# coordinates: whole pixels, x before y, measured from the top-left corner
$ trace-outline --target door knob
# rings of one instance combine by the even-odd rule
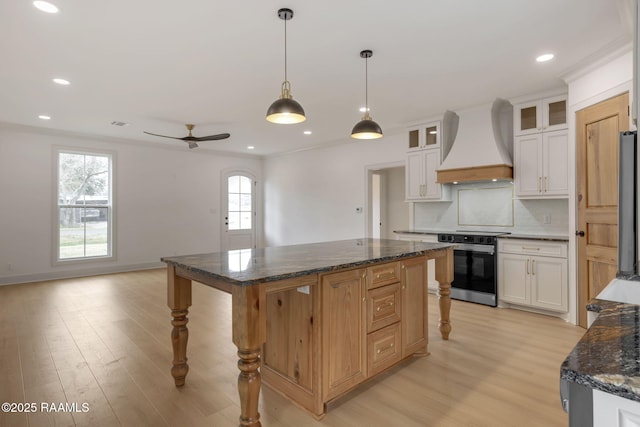
[[[583,237],[585,236],[585,232],[581,230],[580,231],[576,231],[575,234],[577,236]]]

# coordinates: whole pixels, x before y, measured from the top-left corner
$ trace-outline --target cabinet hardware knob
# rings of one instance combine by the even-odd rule
[[[384,303],[378,306],[376,310],[378,312],[387,307],[392,307],[393,305],[393,301],[389,301],[389,302]]]
[[[383,349],[377,349],[376,353],[379,354],[383,352],[381,351],[384,351],[392,349],[394,346],[394,345],[392,342],[387,348]]]
[[[582,230],[578,231],[576,231],[575,234],[576,236],[583,237],[585,236],[585,232]]]

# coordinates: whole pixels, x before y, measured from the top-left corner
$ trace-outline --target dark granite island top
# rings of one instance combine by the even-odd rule
[[[636,305],[595,299],[589,303],[588,309],[599,313],[597,318],[561,365],[561,379],[628,399],[640,402],[640,306]]]
[[[453,278],[453,244],[365,238],[339,241],[169,257],[161,258],[167,265],[167,302],[171,312],[173,359],[171,372],[176,386],[183,386],[189,369],[186,352],[188,337],[188,314],[192,301],[192,280],[231,293],[232,317],[232,339],[238,350],[238,390],[240,398],[240,425],[255,427],[261,426],[258,404],[263,374],[269,385],[280,384],[276,390],[298,403],[317,417],[322,417],[326,410],[326,403],[351,389],[375,374],[411,355],[427,350],[427,261],[434,258],[436,265],[436,278],[439,283],[440,332],[445,341],[449,335],[450,285]],[[291,338],[306,353],[300,360],[314,360],[303,371],[315,376],[308,386],[297,387],[298,378],[270,377],[272,351],[267,359],[260,358],[268,336],[274,338],[284,336],[283,346]],[[372,312],[375,319],[378,314],[388,316],[375,322],[394,321],[375,328],[368,319]],[[331,375],[347,372],[350,381],[332,382]],[[278,333],[269,335],[267,331],[282,318],[286,319]],[[297,328],[299,332],[279,333],[289,328]],[[327,363],[332,358],[339,362],[332,368]],[[352,339],[341,339],[345,335],[354,332]]]
[[[162,261],[204,278],[220,280],[232,285],[245,286],[291,278],[317,273],[361,266],[427,254],[428,252],[453,247],[452,244],[417,242],[387,239],[376,239],[366,238],[347,240],[242,250],[182,256],[164,257]]]

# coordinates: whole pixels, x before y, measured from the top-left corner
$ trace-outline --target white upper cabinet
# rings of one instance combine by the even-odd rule
[[[436,183],[437,174],[436,172],[441,163],[440,152],[440,148],[428,149],[407,153],[406,176],[406,200],[439,200],[442,196],[442,184]]]
[[[517,197],[526,198],[563,198],[568,197],[569,189],[568,164],[569,160],[566,103],[566,96],[562,95],[518,104],[514,108],[514,182]]]
[[[566,95],[562,95],[518,104],[514,105],[514,135],[516,136],[532,134],[542,132],[546,132],[567,129],[567,99]]]
[[[450,201],[450,187],[437,182],[437,171],[450,150],[457,131],[458,116],[450,111],[446,111],[439,119],[425,121],[418,125],[407,128],[407,159],[405,171],[405,199],[412,202],[427,201]]]
[[[516,196],[534,198],[562,198],[568,196],[568,131],[562,131],[548,132],[516,137],[514,147],[514,175],[516,191]]]
[[[447,197],[443,192],[443,185],[436,182],[437,176],[436,172],[442,162],[441,137],[441,121],[431,121],[408,129],[408,146],[405,185],[405,196],[407,201],[437,201]]]

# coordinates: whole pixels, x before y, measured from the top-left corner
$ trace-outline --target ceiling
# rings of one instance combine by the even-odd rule
[[[563,76],[632,41],[631,0],[418,0],[394,2],[375,0],[277,2],[270,0],[229,1],[195,0],[186,1],[128,0],[93,1],[51,0],[61,11],[56,14],[43,13],[26,0],[0,2],[0,81],[0,122],[123,139],[132,143],[161,144],[188,147],[179,141],[145,135],[142,131],[186,137],[185,123],[195,123],[194,136],[230,132],[230,139],[200,143],[198,150],[215,150],[264,156],[347,140],[352,128],[361,118],[365,95],[365,60],[358,55],[364,49],[374,50],[368,62],[369,104],[373,118],[387,135],[425,118],[489,102],[498,97],[507,99],[563,87]],[[278,8],[290,7],[295,17],[287,23],[288,73],[294,99],[303,105],[308,120],[296,125],[278,125],[265,121],[266,108],[279,96],[284,73],[284,22],[277,17]],[[537,64],[534,57],[550,51],[556,55],[551,62]],[[50,80],[61,76],[72,83],[61,87]],[[113,126],[112,121],[127,122],[127,127]],[[51,115],[51,121],[37,119],[40,114]]]

